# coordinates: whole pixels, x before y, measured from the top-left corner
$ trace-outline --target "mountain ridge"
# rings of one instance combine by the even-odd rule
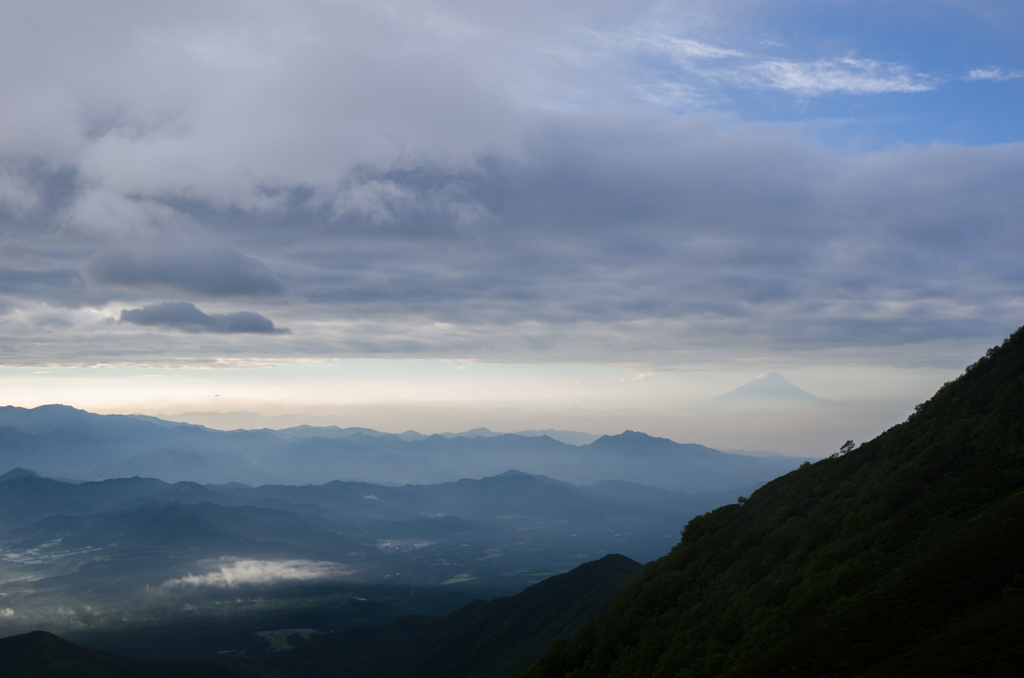
[[[393,484],[431,484],[469,477],[487,477],[512,468],[582,484],[614,479],[691,492],[718,491],[760,484],[798,466],[802,458],[726,455],[702,445],[681,443],[633,431],[603,436],[583,445],[568,444],[538,430],[528,435],[502,433],[484,436],[387,434],[365,429],[300,427],[298,432],[259,430],[219,431],[191,425],[173,425],[130,415],[101,415],[54,404],[33,409],[0,407],[0,472],[21,466],[46,475],[89,480],[134,476],[159,478],[169,482],[189,480],[210,484],[237,482],[254,485],[278,482],[293,484],[321,483],[331,479]]]

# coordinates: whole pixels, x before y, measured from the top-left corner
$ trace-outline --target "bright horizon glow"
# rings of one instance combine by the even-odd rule
[[[736,426],[734,413],[711,411],[707,401],[760,376],[762,370],[666,371],[636,371],[617,366],[569,365],[502,365],[444,361],[398,361],[370,360],[276,365],[258,368],[181,369],[113,368],[0,369],[0,394],[6,403],[26,407],[57,403],[105,414],[143,414],[219,428],[282,428],[301,424],[359,426],[395,433],[411,429],[424,433],[458,432],[483,426],[499,432],[549,428],[612,435],[628,429],[718,448],[814,455],[831,451],[832,439],[857,435],[862,441],[903,420],[915,404],[926,399],[944,382],[958,375],[952,369],[844,368],[826,367],[778,370],[788,381],[835,404],[836,411],[792,410],[781,417],[771,411],[755,413],[766,428],[750,431]]]

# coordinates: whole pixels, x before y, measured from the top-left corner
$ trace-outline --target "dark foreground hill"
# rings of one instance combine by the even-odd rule
[[[530,677],[725,676],[1020,676],[1024,668],[1024,328],[922,404],[908,420],[849,453],[805,466],[764,486],[743,503],[726,506],[691,520],[674,550],[644,571],[605,613],[583,627],[571,641],[556,640],[545,656],[522,675]]]
[[[26,634],[0,639],[0,678],[238,678],[235,673],[225,668],[180,662],[144,662],[80,646],[43,631],[36,631]]]
[[[278,675],[312,678],[342,675],[351,678],[466,678],[487,672],[500,673],[522,668],[539,658],[555,637],[570,637],[587,621],[604,610],[641,570],[641,565],[621,555],[610,555],[533,585],[515,596],[499,598],[486,602],[477,600],[441,620],[411,617],[401,618],[382,627],[366,627],[343,633],[332,634],[301,644],[292,651],[265,656],[256,672],[271,672]],[[242,664],[246,672],[253,672],[254,666]]]

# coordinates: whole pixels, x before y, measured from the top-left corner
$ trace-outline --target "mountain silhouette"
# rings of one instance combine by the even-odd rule
[[[758,376],[753,380],[720,396],[711,399],[712,402],[730,404],[774,404],[823,403],[827,401],[793,385],[776,372],[768,372]]]

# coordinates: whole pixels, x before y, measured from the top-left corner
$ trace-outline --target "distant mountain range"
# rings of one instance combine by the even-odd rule
[[[396,484],[433,483],[490,476],[512,469],[587,485],[604,480],[623,480],[657,487],[695,492],[718,491],[761,484],[796,467],[803,459],[791,457],[761,457],[725,454],[698,444],[683,444],[630,431],[579,445],[558,441],[543,431],[527,431],[522,434],[497,434],[485,429],[450,435],[388,434],[369,429],[301,426],[282,430],[246,430],[224,431],[132,415],[98,415],[57,404],[31,409],[0,407],[0,472],[22,466],[50,476],[80,480],[140,476],[178,482],[267,484],[272,483],[320,483],[334,479]]]
[[[299,437],[345,437],[354,433],[364,433],[370,435],[395,435],[406,440],[422,440],[430,435],[411,430],[395,434],[387,434],[368,428],[356,426],[339,426],[335,424],[298,424],[287,426],[281,425],[303,419],[318,419],[332,422],[332,417],[310,417],[303,415],[264,416],[253,412],[188,412],[175,415],[163,415],[159,417],[137,414],[131,416],[163,425],[199,425],[219,430],[235,430],[238,422],[245,422],[254,430],[267,430],[286,438]],[[516,431],[512,434],[530,437],[545,435],[570,445],[586,445],[599,438],[598,434],[553,429]],[[506,434],[482,427],[462,432],[446,432],[438,434],[446,437],[489,437]]]

